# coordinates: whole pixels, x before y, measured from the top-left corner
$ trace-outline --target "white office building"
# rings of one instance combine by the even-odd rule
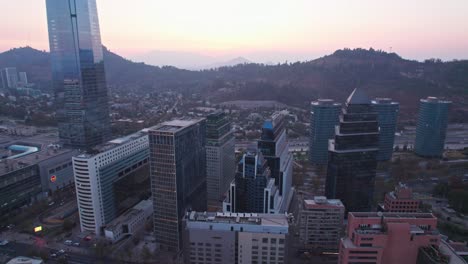
[[[95,148],[97,153],[93,154],[82,154],[73,158],[73,167],[78,206],[79,210],[81,230],[84,232],[89,231],[99,235],[103,234],[103,226],[109,223],[118,216],[118,211],[116,207],[116,195],[114,192],[114,184],[119,180],[142,168],[148,164],[149,154],[149,145],[147,129],[145,129],[128,136],[112,140]]]

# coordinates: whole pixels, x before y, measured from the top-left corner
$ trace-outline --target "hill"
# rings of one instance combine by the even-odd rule
[[[421,62],[403,59],[396,54],[370,49],[343,49],[318,59],[310,61],[272,65],[245,63],[238,65],[207,70],[195,71],[183,70],[168,66],[158,67],[130,61],[104,48],[104,52],[107,78],[112,91],[122,93],[150,93],[154,91],[171,89],[180,91],[189,95],[194,92],[199,92],[208,100],[215,102],[231,100],[276,100],[286,104],[307,108],[310,101],[319,98],[332,98],[343,102],[355,86],[363,88],[373,97],[390,97],[400,102],[402,113],[408,117],[413,117],[417,110],[419,98],[430,96],[439,96],[455,101],[451,114],[452,121],[464,121],[468,107],[466,97],[468,89],[468,61],[458,61],[444,62],[432,59]],[[50,86],[50,70],[48,53],[27,47],[14,49],[0,54],[0,67],[13,66],[28,73],[30,80],[39,84],[41,88],[46,89]]]

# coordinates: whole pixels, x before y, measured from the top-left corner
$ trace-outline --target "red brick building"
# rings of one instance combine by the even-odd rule
[[[395,191],[390,192],[385,195],[384,203],[381,207],[381,210],[385,212],[404,212],[413,213],[419,211],[419,200],[413,199],[412,189],[404,184],[400,183],[396,186]]]

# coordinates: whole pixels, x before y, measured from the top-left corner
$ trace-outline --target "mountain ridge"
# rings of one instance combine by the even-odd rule
[[[199,93],[207,100],[214,103],[232,100],[276,100],[286,104],[307,108],[310,101],[319,98],[330,98],[343,102],[355,87],[360,87],[372,97],[390,97],[400,102],[403,113],[414,114],[417,110],[419,99],[428,96],[440,96],[454,101],[455,113],[464,114],[468,108],[465,98],[468,91],[468,60],[444,62],[432,58],[423,62],[407,60],[394,53],[370,49],[340,49],[329,55],[309,61],[268,65],[247,62],[233,66],[223,66],[212,69],[194,71],[180,69],[170,66],[159,67],[131,61],[104,48],[104,54],[107,80],[111,91],[127,93],[149,93],[162,90],[176,90],[188,95]],[[50,61],[48,53],[27,47],[13,49],[0,54],[0,68],[10,66],[17,67],[19,71],[26,71],[30,80],[39,84],[39,88],[50,91]]]

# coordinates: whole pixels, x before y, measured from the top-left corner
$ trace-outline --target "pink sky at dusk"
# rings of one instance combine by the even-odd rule
[[[325,1],[305,0],[282,1],[278,0],[202,0],[198,1],[166,0],[97,0],[103,44],[119,54],[131,58],[152,50],[188,51],[223,58],[242,56],[257,62],[312,59],[331,53],[337,49],[346,47],[353,48],[359,47],[392,50],[406,58],[419,60],[435,57],[446,60],[457,59],[468,59],[468,0],[414,0],[410,1],[336,0]],[[2,2],[0,12],[0,51],[26,45],[43,50],[48,50],[48,42],[45,0],[16,0]]]

